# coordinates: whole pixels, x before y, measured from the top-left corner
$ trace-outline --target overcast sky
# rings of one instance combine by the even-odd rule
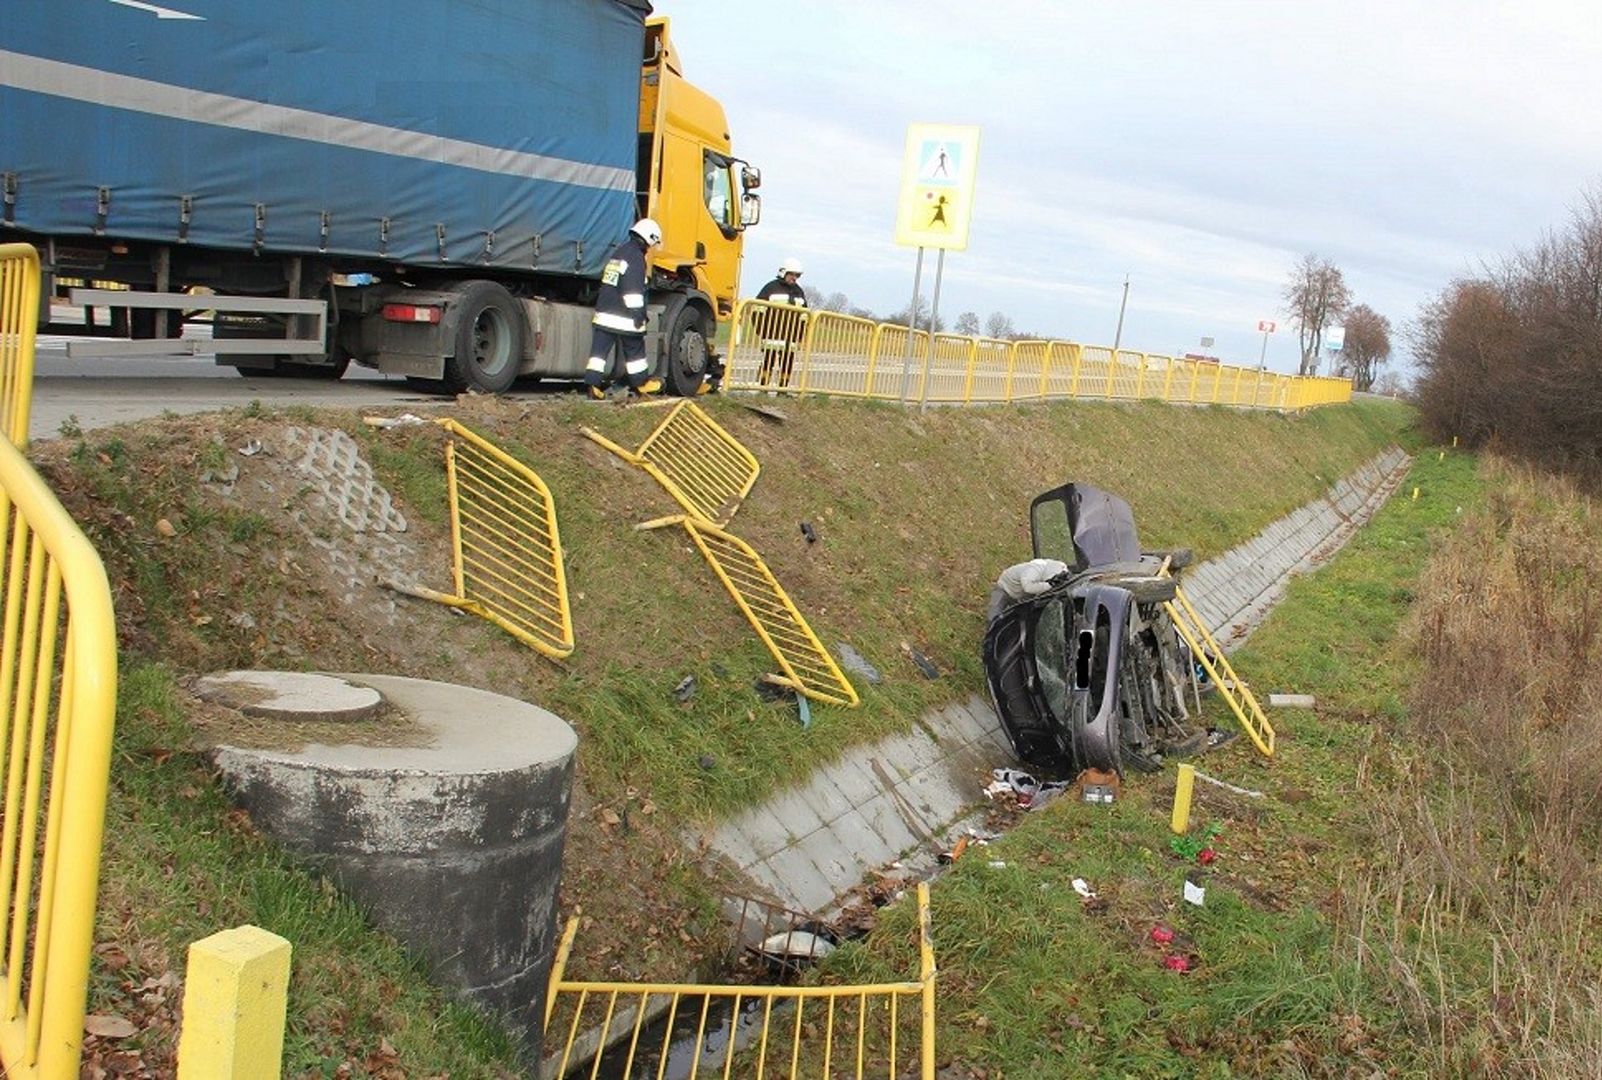
[[[751,3],[746,0],[656,0],[656,14],[669,16],[687,77],[724,102],[737,152],[763,169],[763,222],[748,233],[742,293],[753,294],[787,254],[805,261],[804,283],[884,314],[907,305],[916,252],[892,243],[905,131],[910,122],[978,124],[982,131],[969,249],[948,254],[940,308],[949,323],[962,310],[1007,312],[1019,329],[1100,345],[1112,343],[1125,273],[1131,281],[1123,345],[1153,352],[1196,351],[1204,335],[1226,361],[1257,363],[1259,318],[1279,321],[1266,351],[1269,368],[1294,371],[1299,351],[1281,296],[1293,264],[1312,251],[1340,266],[1355,296],[1402,327],[1448,282],[1562,227],[1583,194],[1602,179],[1602,2],[1192,2],[833,2]]]

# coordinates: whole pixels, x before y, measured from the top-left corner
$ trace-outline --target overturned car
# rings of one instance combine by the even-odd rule
[[[983,655],[990,696],[1019,759],[1041,768],[1072,773],[1085,769],[1156,771],[1167,758],[1197,753],[1222,740],[1196,721],[1206,681],[1169,611],[1177,583],[1169,573],[1189,563],[1190,551],[1146,552],[1140,548],[1129,504],[1116,496],[1087,485],[1070,483],[1036,497],[1029,510],[1035,560],[1008,568],[992,591]]]

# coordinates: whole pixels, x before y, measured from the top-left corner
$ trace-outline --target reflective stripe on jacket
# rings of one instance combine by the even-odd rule
[[[608,330],[625,333],[643,333],[646,326],[646,254],[643,242],[633,234],[614,250],[603,270],[593,323]]]

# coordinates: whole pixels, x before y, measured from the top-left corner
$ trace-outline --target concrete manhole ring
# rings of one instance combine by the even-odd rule
[[[383,697],[373,688],[355,685],[339,677],[314,673],[261,671],[234,671],[204,676],[196,680],[194,692],[201,699],[223,705],[250,716],[286,721],[322,721],[357,722],[376,716],[383,704]]]

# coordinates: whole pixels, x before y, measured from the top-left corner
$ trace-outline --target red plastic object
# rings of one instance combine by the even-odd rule
[[[1151,940],[1155,943],[1165,945],[1172,942],[1175,935],[1173,930],[1163,926],[1154,926],[1150,933]]]
[[[1170,954],[1164,958],[1164,965],[1165,967],[1178,973],[1187,973],[1190,969],[1190,961],[1185,955],[1179,954]]]
[[[1209,865],[1215,861],[1217,854],[1215,850],[1211,848],[1205,848],[1199,852],[1197,857],[1198,861],[1201,865]]]

